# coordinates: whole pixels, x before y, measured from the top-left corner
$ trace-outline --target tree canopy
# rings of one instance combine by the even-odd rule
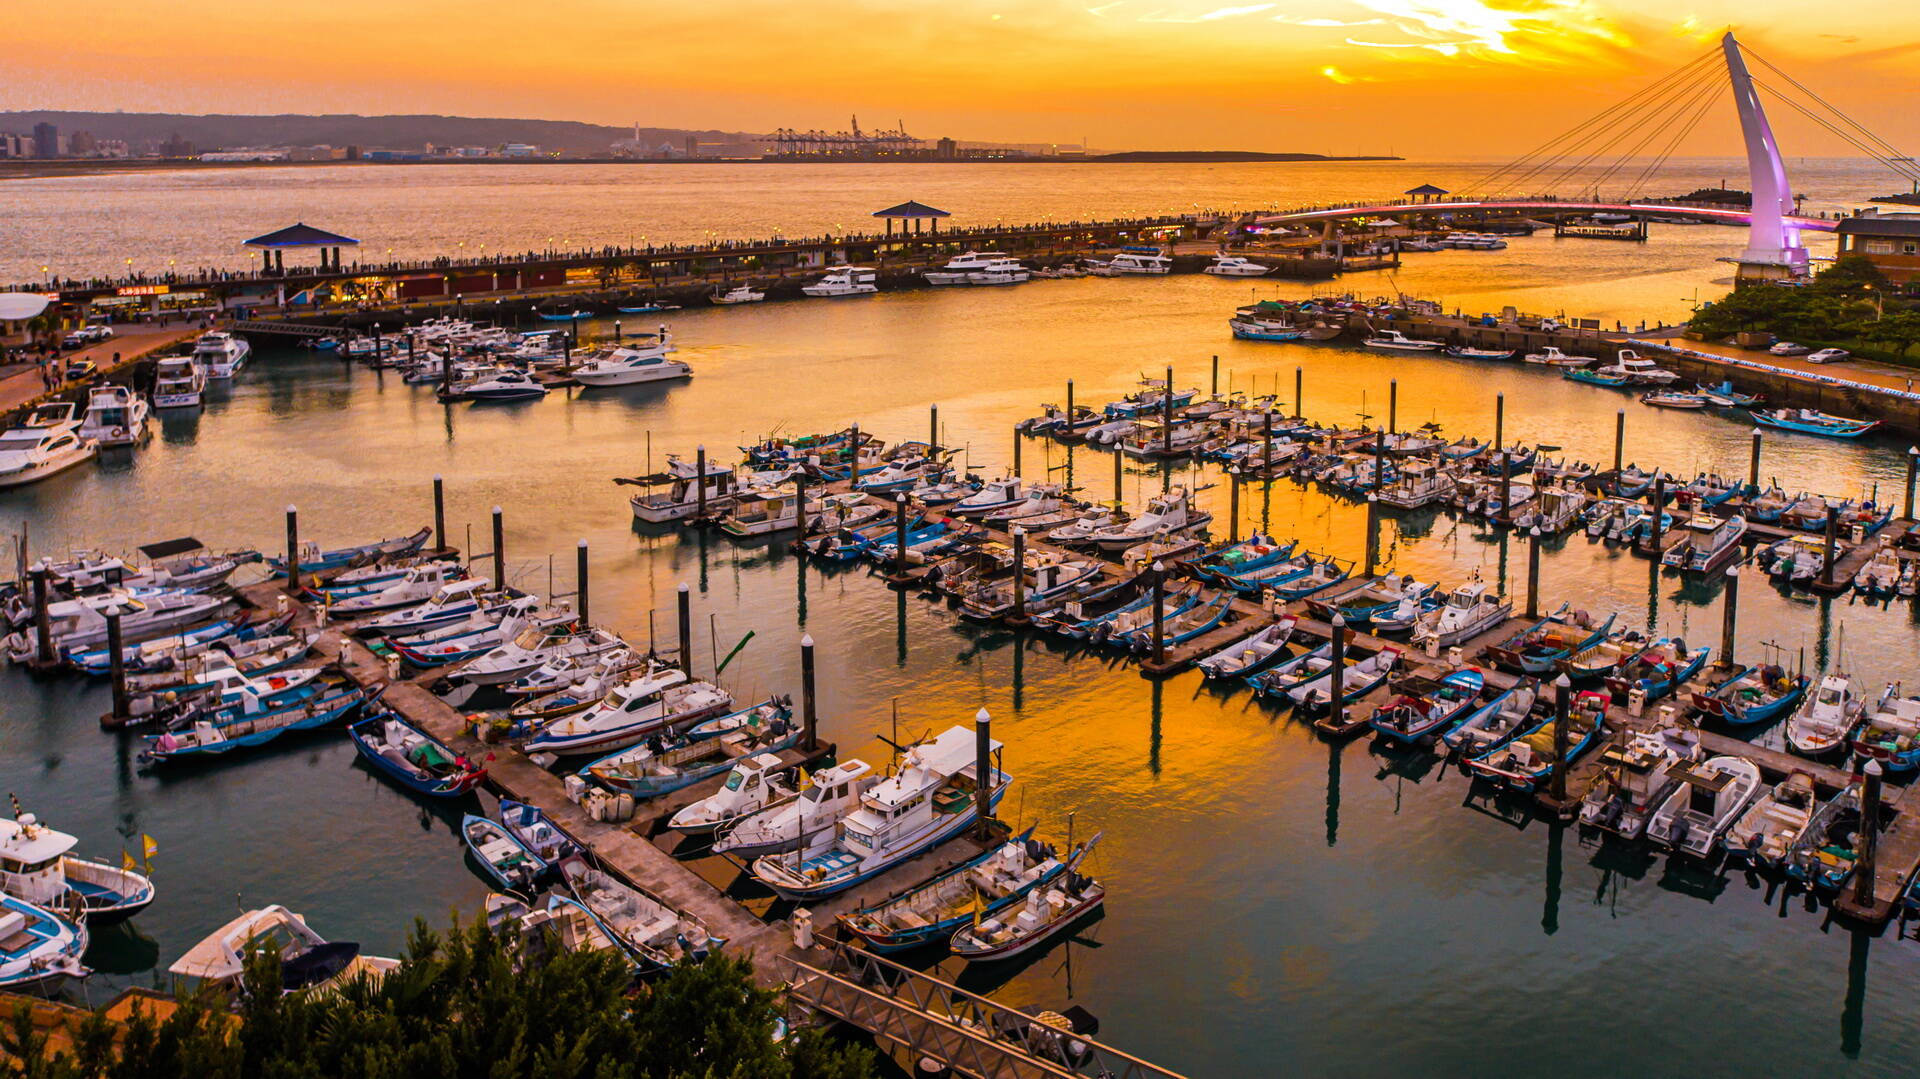
[[[1724,298],[1701,307],[1690,321],[1690,327],[1712,338],[1742,332],[1770,332],[1786,339],[1806,341],[1834,341],[1843,339],[1892,340],[1869,333],[1884,306],[1884,291],[1892,288],[1882,272],[1862,255],[1844,255],[1805,285],[1751,284],[1736,289]]]
[[[563,1079],[865,1079],[873,1074],[872,1050],[827,1039],[814,1029],[775,1041],[777,993],[756,986],[747,960],[719,955],[681,966],[634,991],[625,965],[613,953],[524,948],[480,925],[439,935],[419,925],[400,966],[376,983],[357,981],[326,992],[281,993],[278,957],[262,952],[251,961],[236,1012],[229,1013],[224,998],[201,989],[170,1015],[159,1021],[142,1009],[119,1031],[97,1011],[70,1029],[72,1052],[50,1052],[43,1036],[36,1035],[24,1007],[0,1028],[0,1079],[399,1079],[416,1076]]]

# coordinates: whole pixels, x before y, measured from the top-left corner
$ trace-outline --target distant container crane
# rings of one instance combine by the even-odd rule
[[[927,153],[924,141],[906,133],[903,122],[896,129],[868,132],[861,130],[856,114],[851,120],[851,130],[830,133],[818,130],[800,131],[784,128],[772,133],[773,156],[780,158],[804,158],[860,160],[923,156]]]

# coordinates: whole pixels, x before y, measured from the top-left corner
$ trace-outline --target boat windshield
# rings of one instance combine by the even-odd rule
[[[1841,704],[1844,698],[1844,692],[1838,688],[1822,686],[1818,694],[1818,701],[1820,705],[1832,707]]]
[[[539,648],[547,639],[546,631],[537,627],[527,627],[512,641],[515,647],[525,650],[533,650]]]
[[[740,790],[744,783],[745,777],[742,772],[736,770],[729,773],[725,783],[725,790],[736,792]]]
[[[25,450],[37,447],[47,436],[45,432],[34,430],[15,430],[0,433],[0,452]]]

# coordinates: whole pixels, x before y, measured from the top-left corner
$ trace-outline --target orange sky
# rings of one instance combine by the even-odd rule
[[[13,22],[0,88],[5,107],[197,112],[431,112],[761,131],[783,126],[841,128],[851,112],[873,127],[900,119],[919,137],[1091,143],[1100,148],[1226,148],[1444,156],[1512,153],[1532,146],[1705,50],[1729,23],[1752,47],[1909,152],[1920,137],[1911,97],[1920,87],[1920,9],[1907,0],[1849,0],[1845,3],[1612,0],[860,0],[811,5],[790,0],[560,0],[508,4],[490,0],[334,0],[314,5],[201,0],[132,5],[116,0],[66,0]],[[1777,121],[1791,153],[1837,154],[1846,148],[1784,115]],[[1733,153],[1732,137],[1703,126],[1700,153]]]

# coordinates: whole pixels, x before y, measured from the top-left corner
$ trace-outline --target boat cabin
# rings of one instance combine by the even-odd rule
[[[63,900],[69,889],[62,864],[64,858],[77,842],[75,837],[39,824],[35,815],[28,813],[16,820],[0,818],[0,892],[39,906],[49,907]]]

